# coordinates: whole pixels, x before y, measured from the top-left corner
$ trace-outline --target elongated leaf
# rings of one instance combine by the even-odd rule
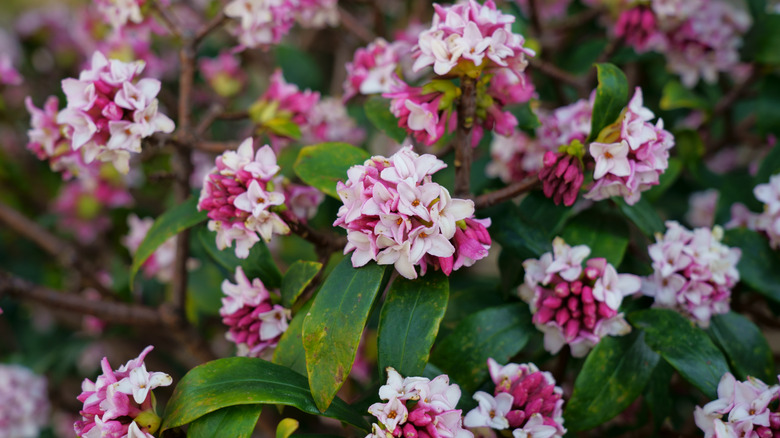
[[[646,200],[642,199],[632,206],[627,204],[623,199],[616,199],[616,203],[624,216],[630,220],[646,235],[651,237],[658,232],[664,232],[665,228],[665,224],[653,207]]]
[[[194,368],[187,373],[177,385],[172,396],[167,405],[162,426],[162,430],[180,426],[191,422],[207,414],[228,406],[266,404],[277,404],[295,407],[306,413],[334,418],[366,430],[368,429],[368,424],[360,413],[355,412],[346,403],[339,399],[334,400],[330,408],[321,414],[317,408],[309,390],[306,378],[285,367],[256,358],[232,357],[215,360]]]
[[[526,305],[522,303],[514,303],[486,309],[471,315],[463,320],[446,338],[442,339],[432,354],[431,361],[447,373],[453,381],[458,382],[465,391],[474,391],[488,375],[487,359],[492,358],[500,363],[504,363],[521,350],[525,345],[534,329],[531,323],[531,316]]]
[[[180,232],[197,224],[207,219],[207,212],[197,212],[197,199],[192,197],[183,203],[167,211],[157,218],[144,239],[139,246],[133,258],[130,277],[131,290],[134,284],[134,279],[139,269],[154,252],[157,248],[170,238],[175,236]]]
[[[771,176],[780,173],[780,146],[775,146],[766,157],[762,161],[755,179],[756,184],[768,183]]]
[[[644,332],[621,337],[604,337],[593,349],[588,356],[576,380],[573,393],[564,413],[566,427],[573,431],[589,429],[601,424],[614,417],[630,405],[643,390],[659,360],[660,356],[649,348],[644,341]]]
[[[725,231],[723,242],[729,246],[741,248],[742,254],[737,267],[740,273],[741,281],[763,295],[775,301],[780,302],[780,270],[776,267],[780,266],[780,255],[771,249],[766,238],[754,231],[745,229],[732,229]]]
[[[628,103],[628,84],[626,76],[619,68],[612,64],[606,63],[596,64],[598,83],[592,116],[591,131],[588,141],[592,141],[597,138],[602,129],[615,122],[617,118]]]
[[[387,267],[371,263],[361,268],[353,268],[350,258],[345,258],[326,279],[316,297],[303,323],[303,343],[305,350],[306,366],[313,397],[318,407],[323,411],[327,408],[350,373],[360,339],[373,302],[378,292]]]
[[[378,333],[378,362],[380,371],[391,365],[403,376],[419,376],[423,372],[442,320],[446,311],[449,294],[449,279],[442,272],[435,272],[414,280],[399,278],[395,279],[389,290],[380,314]]]
[[[402,128],[398,126],[398,120],[389,109],[390,101],[379,96],[372,96],[366,102],[364,107],[365,113],[370,122],[378,129],[383,132],[398,143],[403,142],[407,135],[406,131]]]
[[[725,353],[733,369],[742,381],[749,376],[756,377],[767,383],[775,374],[773,355],[766,339],[758,327],[742,315],[732,312],[726,314],[716,315],[712,318],[710,327],[708,331],[711,336]]]
[[[642,195],[642,200],[646,200],[654,203],[657,200],[668,190],[672,187],[679,177],[683,168],[683,164],[681,160],[675,157],[673,157],[668,160],[668,167],[664,173],[660,177],[658,185],[653,187]]]
[[[709,103],[706,99],[700,96],[690,89],[684,86],[679,81],[673,80],[667,83],[664,87],[662,97],[659,105],[661,109],[666,110],[683,109],[708,109]]]
[[[322,267],[321,263],[309,261],[297,261],[290,266],[282,280],[281,289],[282,305],[288,308],[292,306],[300,295],[315,277]]]
[[[297,420],[290,418],[285,418],[277,425],[276,438],[288,438],[297,430],[299,426],[299,422]]]
[[[214,262],[231,273],[235,272],[237,266],[241,266],[249,279],[260,278],[264,285],[268,288],[274,289],[280,286],[282,277],[281,273],[276,265],[270,252],[263,241],[259,241],[254,244],[250,250],[249,255],[246,259],[241,259],[235,256],[234,248],[227,248],[223,250],[219,250],[216,246],[215,233],[210,231],[206,228],[203,228],[198,231],[197,236],[205,251]]]
[[[559,233],[562,228],[564,223],[572,216],[573,208],[562,205],[556,205],[548,198],[544,196],[543,192],[537,190],[530,193],[526,196],[520,204],[519,209],[522,213],[525,219],[544,233],[550,241]]]
[[[370,158],[370,154],[364,150],[348,144],[335,142],[333,143],[325,143],[304,147],[301,151],[294,165],[295,172],[305,183],[314,187],[332,197],[339,199],[336,189],[337,182],[347,180],[347,171],[351,166],[363,163],[366,159]]]
[[[307,376],[305,351],[303,345],[302,336],[303,324],[311,306],[313,300],[309,300],[297,313],[290,322],[287,329],[282,335],[274,351],[272,362],[287,367],[304,376]]]
[[[672,400],[670,393],[671,380],[674,374],[674,369],[664,360],[659,360],[648,382],[644,393],[644,397],[653,415],[653,422],[657,431],[664,423],[665,420],[673,414],[674,405],[669,401]]]
[[[542,230],[521,214],[521,210],[515,205],[510,203],[500,209],[498,213],[492,216],[493,223],[490,229],[491,235],[496,241],[500,243],[503,249],[520,260],[539,257],[544,253],[551,250],[551,239]]]
[[[228,406],[206,414],[192,422],[187,431],[187,438],[217,438],[227,436],[238,438],[247,438],[251,437],[262,410],[262,405],[257,404]]]
[[[628,318],[634,326],[647,332],[645,340],[648,346],[658,353],[679,372],[682,377],[699,389],[708,397],[714,399],[716,395],[717,386],[723,374],[729,371],[726,360],[721,352],[712,342],[703,330],[693,326],[692,323],[676,312],[666,309],[648,309],[629,314]]]
[[[624,257],[629,241],[628,229],[623,219],[618,215],[598,212],[594,210],[589,210],[577,216],[568,223],[563,233],[564,240],[571,246],[586,244],[591,250],[590,257],[605,257],[613,266],[618,266]]]

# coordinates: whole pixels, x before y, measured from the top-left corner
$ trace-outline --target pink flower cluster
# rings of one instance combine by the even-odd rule
[[[468,413],[464,419],[464,425],[478,432],[481,428],[497,430],[512,429],[513,438],[560,438],[567,432],[563,425],[564,420],[562,415],[563,391],[556,383],[551,373],[540,371],[533,363],[525,364],[512,363],[502,366],[489,357],[488,365],[491,378],[495,385],[494,396],[482,391],[477,391],[473,397],[480,405]]]
[[[643,106],[641,89],[637,87],[634,95],[628,105],[616,122],[602,130],[595,142],[589,144],[589,152],[595,160],[594,184],[584,198],[602,200],[614,196],[622,196],[628,204],[632,205],[639,201],[642,192],[659,183],[659,178],[668,166],[669,151],[674,145],[674,139],[671,133],[663,129],[662,118],[654,125],[648,122],[655,116],[650,110]]]
[[[537,110],[540,125],[535,132],[535,138],[531,138],[524,133],[516,130],[511,136],[494,135],[491,145],[491,160],[486,170],[489,176],[499,177],[506,183],[522,180],[537,173],[545,167],[544,157],[549,153],[557,153],[562,146],[568,145],[574,141],[585,142],[590,133],[592,106],[596,94],[592,93],[589,100],[581,99],[574,103],[551,111]],[[559,196],[563,198],[565,193],[575,193],[575,198],[580,185],[573,189],[561,188],[551,180],[547,184],[551,188],[549,197]]]
[[[280,69],[271,76],[268,89],[249,110],[254,121],[267,133],[275,152],[288,145],[294,140],[287,131],[278,129],[288,123],[293,123],[299,127],[301,132],[301,141],[307,143],[316,143],[334,141],[340,141],[358,144],[364,140],[365,132],[348,116],[345,106],[338,99],[330,98],[321,99],[320,94],[307,89],[302,91],[294,84],[287,83]]]
[[[769,386],[757,378],[750,377],[745,381],[737,381],[731,373],[726,373],[720,380],[717,390],[718,399],[711,401],[703,407],[696,406],[694,413],[695,424],[704,432],[704,438],[755,438],[774,437],[780,435],[780,413],[777,409],[777,402],[780,397],[780,384]]]
[[[685,217],[687,222],[694,227],[706,227],[710,228],[714,225],[717,205],[719,194],[718,190],[714,189],[708,189],[708,190],[692,193],[689,199],[689,209]]]
[[[69,78],[62,81],[63,90],[67,98],[67,107],[57,114],[57,123],[65,126],[64,133],[71,141],[72,150],[83,150],[84,162],[89,163],[96,159],[112,162],[121,173],[128,173],[130,152],[140,152],[142,139],[156,132],[171,133],[174,128],[173,122],[166,116],[158,112],[158,101],[156,97],[162,87],[158,79],[137,79],[145,65],[143,61],[127,63],[113,59],[109,60],[100,52],[95,52],[89,69],[82,71],[78,79]]]
[[[726,228],[732,228],[738,226],[744,226],[750,229],[758,231],[765,234],[768,238],[771,246],[774,250],[780,248],[780,174],[772,175],[768,183],[758,185],[754,188],[753,192],[756,198],[764,203],[764,210],[757,214],[749,211],[743,204],[739,203],[733,205],[731,210],[732,214],[732,220],[726,226]]]
[[[47,382],[45,377],[36,375],[29,369],[19,365],[0,364],[0,436],[7,437],[30,438],[39,436],[40,431],[49,423],[50,405],[47,392]]]
[[[645,278],[642,284],[642,293],[655,298],[655,306],[675,309],[704,328],[708,327],[712,315],[729,312],[731,290],[739,280],[739,273],[736,266],[741,256],[741,249],[731,248],[721,243],[723,232],[722,227],[706,228],[697,228],[691,231],[673,221],[668,221],[666,234],[656,236],[656,243],[648,247],[654,271],[653,275]]]
[[[141,8],[147,0],[96,0],[95,5],[98,11],[102,16],[113,28],[117,30],[121,29],[130,23],[139,24],[144,21],[144,17],[142,13]]]
[[[440,375],[432,380],[422,377],[402,377],[393,367],[387,367],[388,379],[386,384],[380,387],[379,396],[386,403],[375,403],[369,407],[368,412],[376,417],[379,422],[373,424],[372,431],[366,438],[418,437],[423,438],[473,438],[473,434],[462,427],[461,410],[455,409],[461,395],[459,385],[449,383],[448,375]]]
[[[22,77],[13,65],[11,56],[6,53],[0,55],[0,86],[7,85],[17,85],[21,84],[23,80]]]
[[[746,12],[725,1],[719,0],[674,1],[664,0],[652,0],[649,5],[638,5],[621,13],[615,26],[616,35],[623,38],[639,52],[656,51],[667,55],[667,67],[675,73],[680,75],[684,85],[691,88],[702,78],[709,83],[716,82],[718,72],[734,72],[740,65],[739,49],[742,44],[742,35],[749,29],[750,19]]]
[[[525,38],[512,32],[511,25],[515,20],[514,16],[500,12],[492,0],[487,0],[483,6],[474,0],[449,6],[434,4],[435,12],[430,29],[421,33],[417,44],[413,49],[415,60],[413,70],[418,71],[430,65],[438,76],[467,74],[496,66],[508,68],[518,76],[527,66],[526,56],[533,56],[535,52],[523,46]]]
[[[41,109],[34,106],[32,99],[28,96],[25,101],[26,108],[31,115],[31,128],[28,132],[29,141],[27,147],[32,152],[41,160],[48,160],[51,170],[55,172],[62,172],[63,179],[69,179],[75,176],[78,177],[94,173],[85,162],[81,153],[73,149],[69,140],[63,133],[66,127],[56,122],[59,111],[59,99],[53,95],[49,97]]]
[[[421,266],[421,275],[425,274],[429,264],[435,269],[441,269],[447,275],[463,266],[469,266],[486,256],[492,242],[486,228],[490,223],[489,219],[473,219],[474,207],[472,200],[452,199],[447,189],[432,181],[431,175],[447,165],[430,154],[418,155],[408,145],[389,158],[376,156],[349,169],[347,183],[337,183],[338,193],[344,205],[340,208],[334,226],[340,226],[348,230],[348,243],[343,253],[352,252],[352,266],[359,267],[374,259],[380,265],[393,264],[399,273],[410,280],[418,277],[414,266]]]
[[[239,265],[235,274],[236,285],[225,279],[221,287],[225,295],[222,299],[222,305],[220,312],[223,323],[229,328],[225,338],[237,345],[237,352],[238,356],[261,357],[268,359],[283,333],[287,330],[290,317],[290,310],[280,305],[271,303],[271,295],[259,278],[254,278],[251,283]]]
[[[264,146],[254,153],[252,138],[247,138],[242,142],[237,151],[226,151],[216,159],[216,167],[205,177],[198,205],[198,210],[207,210],[209,219],[208,228],[217,232],[216,240],[217,246],[221,251],[236,242],[235,255],[240,258],[248,257],[250,248],[262,237],[267,243],[274,234],[289,234],[289,227],[273,209],[278,209],[285,201],[285,195],[280,191],[281,179],[276,177],[280,169],[276,161],[276,157],[270,146]]]
[[[334,26],[338,24],[338,9],[337,0],[233,0],[224,7],[225,16],[239,20],[235,32],[241,45],[248,48],[266,47],[272,44],[277,44],[290,30],[296,20],[303,26],[316,28],[328,26]]]
[[[100,234],[111,228],[111,220],[106,214],[106,208],[126,207],[133,203],[132,197],[126,187],[108,179],[101,174],[92,179],[83,179],[66,182],[61,188],[59,193],[52,206],[52,210],[57,216],[59,228],[72,232],[80,243],[87,244],[94,242]]]
[[[160,245],[155,251],[144,263],[141,268],[147,278],[155,277],[162,283],[167,283],[172,280],[176,250],[176,243],[177,237],[173,236]],[[141,219],[135,214],[130,214],[127,219],[128,225],[128,235],[122,238],[122,243],[128,250],[133,257],[138,248],[148,233],[155,220],[149,217]]]
[[[405,55],[411,53],[411,45],[404,41],[395,41],[391,43],[382,38],[378,38],[364,48],[360,48],[355,52],[353,60],[346,64],[347,76],[343,85],[344,93],[343,100],[346,101],[359,94],[366,95],[390,92],[401,58]]]
[[[80,412],[82,419],[74,424],[76,435],[85,438],[109,437],[118,438],[153,438],[152,434],[158,429],[161,419],[155,414],[155,403],[151,391],[159,386],[169,386],[173,379],[167,374],[160,372],[148,372],[144,360],[153,347],[148,345],[138,357],[129,361],[118,369],[113,371],[106,357],[101,360],[102,374],[93,382],[86,378],[82,384],[82,392],[77,399],[85,404]]]
[[[606,335],[622,335],[630,332],[630,327],[619,310],[623,297],[637,292],[641,285],[639,277],[629,274],[618,274],[615,268],[603,258],[593,258],[586,260],[584,269],[582,264],[591,252],[586,245],[571,247],[560,237],[553,239],[553,252],[544,253],[540,259],[529,259],[523,262],[525,281],[519,290],[521,298],[529,303],[533,316],[533,321],[537,328],[544,333],[544,345],[546,350],[553,354],[557,353],[565,344],[569,344],[573,357],[582,357]]]

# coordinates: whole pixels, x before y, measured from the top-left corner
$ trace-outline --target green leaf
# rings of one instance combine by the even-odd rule
[[[710,105],[706,99],[698,95],[692,90],[684,86],[678,81],[672,80],[664,86],[659,106],[663,110],[686,109],[708,109]]]
[[[390,101],[379,96],[371,96],[365,103],[364,107],[365,113],[370,122],[378,129],[394,140],[398,143],[402,143],[408,134],[404,129],[398,126],[398,120],[389,109]]]
[[[490,229],[491,236],[499,243],[505,251],[521,260],[538,257],[551,250],[551,239],[535,224],[531,223],[529,219],[523,216],[524,212],[514,204],[508,203],[501,207],[496,214],[491,215],[493,222]]]
[[[587,245],[591,250],[590,257],[605,257],[613,266],[619,266],[625,254],[629,241],[628,227],[622,218],[616,214],[604,213],[594,210],[589,210],[578,215],[568,223],[562,235],[567,244],[572,246],[579,245]]]
[[[289,324],[287,329],[282,335],[273,354],[272,362],[287,367],[304,376],[307,376],[306,367],[306,360],[302,337],[303,324],[311,306],[313,300],[308,300],[295,315]]]
[[[359,342],[373,303],[378,293],[387,267],[371,263],[361,268],[353,268],[351,260],[348,256],[334,270],[324,282],[312,305],[303,323],[303,343],[305,351],[307,373],[316,405],[323,411],[327,408],[350,373],[356,354]]]
[[[311,282],[317,274],[322,269],[322,264],[317,262],[307,261],[297,261],[290,266],[282,280],[281,285],[281,289],[282,305],[289,308],[292,307],[295,302],[300,295]]]
[[[619,68],[612,64],[606,63],[596,64],[598,83],[592,116],[591,131],[588,142],[595,140],[603,128],[615,122],[622,111],[627,105],[629,100],[628,82],[625,75]]]
[[[646,235],[652,237],[656,232],[665,232],[665,226],[664,222],[649,202],[644,199],[640,199],[637,203],[632,206],[628,205],[623,199],[614,199],[623,215],[630,220]]]
[[[289,83],[294,84],[303,89],[310,89],[320,91],[325,91],[325,82],[322,74],[323,70],[311,54],[302,50],[294,45],[281,44],[276,46],[273,50],[276,63],[282,70],[285,80]]]
[[[721,352],[712,342],[703,330],[693,326],[691,322],[675,311],[664,309],[648,309],[629,314],[628,318],[634,326],[645,331],[646,335],[645,341],[652,349],[658,353],[678,371],[682,377],[699,389],[708,397],[712,399],[716,398],[716,392],[718,384],[721,378],[729,369],[725,358]]]
[[[378,361],[380,372],[390,365],[403,376],[420,376],[428,360],[430,352],[439,330],[439,326],[446,312],[449,294],[449,278],[440,272],[430,272],[425,276],[412,281],[401,277],[394,280],[388,292],[379,317],[378,334]]]
[[[593,349],[588,356],[575,382],[573,393],[566,406],[564,414],[566,427],[573,431],[590,429],[603,423],[619,414],[635,400],[646,386],[660,357],[644,343],[644,333],[618,337],[604,337]]]
[[[348,144],[333,142],[303,147],[294,165],[295,172],[305,183],[314,187],[332,197],[339,199],[336,189],[337,181],[343,181],[347,179],[347,172],[352,165],[362,164],[366,159],[370,158],[370,154],[364,150]]]
[[[767,383],[776,375],[772,352],[766,339],[759,328],[744,316],[733,312],[728,313],[713,316],[709,330],[709,334],[725,353],[728,358],[732,368],[740,379],[744,380],[748,376],[756,377]]]
[[[776,50],[780,43],[780,15],[774,14],[765,14],[756,19],[745,40],[745,47],[746,57],[762,64],[776,65],[780,63],[780,53]]]
[[[765,237],[754,231],[742,228],[738,228],[725,231],[723,243],[733,247],[738,247],[743,251],[737,267],[742,281],[757,292],[775,301],[780,303],[780,271],[778,267],[780,263],[780,254],[770,248],[768,241]]]
[[[295,140],[299,140],[302,134],[299,125],[288,119],[278,117],[264,122],[263,126],[275,134],[281,136],[288,137]]]
[[[755,178],[756,184],[761,184],[769,182],[771,176],[780,173],[780,146],[774,146],[770,152],[765,158],[761,160],[761,164]]]
[[[652,202],[656,201],[668,190],[672,187],[679,177],[682,171],[683,165],[682,161],[677,158],[673,157],[668,160],[668,167],[664,173],[660,176],[658,185],[653,187],[642,195],[642,198]]]
[[[653,415],[653,422],[657,431],[664,423],[671,415],[674,407],[670,401],[672,398],[670,393],[671,381],[674,374],[674,369],[664,360],[659,360],[653,371],[644,393],[644,397]]]
[[[370,427],[361,414],[356,412],[340,399],[335,399],[329,409],[321,414],[316,406],[309,390],[306,378],[285,367],[256,358],[241,357],[222,358],[196,367],[186,374],[177,385],[172,396],[167,405],[161,430],[165,430],[184,425],[224,407],[240,405],[273,404],[291,406],[313,415],[322,415],[342,421],[365,430]]]
[[[573,208],[562,205],[557,205],[544,195],[542,191],[536,190],[528,194],[520,204],[519,210],[522,211],[525,219],[544,233],[551,242],[553,237],[559,233],[565,222],[573,215]]]
[[[276,438],[288,438],[297,430],[299,426],[299,422],[297,420],[290,418],[285,418],[277,425],[276,434]]]
[[[199,240],[206,252],[213,261],[231,274],[235,272],[237,266],[241,266],[247,276],[250,280],[254,278],[260,278],[266,287],[272,289],[278,288],[281,284],[282,275],[275,263],[271,254],[264,242],[262,240],[255,243],[250,250],[248,257],[245,259],[236,258],[233,248],[227,248],[223,250],[219,250],[216,246],[216,242],[215,233],[210,231],[204,227],[197,232],[197,236]]]
[[[452,380],[459,383],[463,389],[470,392],[478,388],[488,374],[487,359],[492,358],[500,363],[504,363],[521,350],[527,342],[535,329],[531,323],[531,315],[526,305],[522,303],[513,303],[483,310],[475,313],[464,319],[448,336],[441,340],[432,353],[431,361],[447,373]]]
[[[682,130],[674,132],[677,155],[684,165],[688,167],[697,167],[701,164],[705,149],[704,144],[698,132],[691,130]]]
[[[226,436],[238,438],[250,438],[253,432],[262,410],[262,405],[258,404],[247,404],[243,405],[228,406],[214,411],[204,415],[192,422],[187,431],[187,438],[216,438]]]
[[[207,211],[197,212],[197,206],[198,200],[192,196],[191,198],[179,205],[167,211],[157,218],[144,239],[139,246],[133,258],[130,277],[130,287],[132,288],[134,283],[134,279],[139,269],[154,252],[161,245],[170,238],[175,236],[180,232],[206,220],[207,216]]]

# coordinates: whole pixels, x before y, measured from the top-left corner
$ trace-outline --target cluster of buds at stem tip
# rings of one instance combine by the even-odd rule
[[[562,203],[567,206],[573,205],[577,198],[580,189],[584,181],[583,161],[584,151],[584,145],[578,140],[574,140],[568,145],[561,146],[558,152],[547,151],[543,158],[543,167],[539,172],[539,178],[543,184],[543,193],[557,204]]]

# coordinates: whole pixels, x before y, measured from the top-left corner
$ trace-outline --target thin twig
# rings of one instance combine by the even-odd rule
[[[463,198],[470,197],[470,179],[472,155],[471,136],[472,128],[475,121],[476,103],[476,79],[464,76],[461,80],[461,94],[458,104],[458,125],[456,133],[455,146],[455,158],[454,162],[455,172],[455,196]]]
[[[584,82],[579,78],[559,68],[553,64],[538,58],[530,58],[529,62],[532,67],[558,80],[579,89],[583,88]]]
[[[474,199],[475,209],[481,209],[486,208],[514,198],[524,193],[526,193],[536,188],[541,184],[539,180],[535,175],[522,181],[516,182],[504,188],[478,196]]]
[[[341,250],[347,245],[347,238],[341,235],[321,232],[300,221],[290,210],[281,213],[281,217],[287,224],[292,232],[298,235],[313,244],[318,254],[322,258],[336,251]]]
[[[95,275],[100,270],[79,257],[75,248],[36,223],[0,201],[0,221],[26,238],[57,259],[59,263],[66,267],[76,270],[80,273],[87,285],[95,289],[103,295],[108,297],[112,294]]]
[[[198,124],[195,129],[195,136],[201,137],[211,126],[218,117],[223,113],[223,109],[222,105],[218,103],[214,103],[207,111],[205,116],[201,120]]]
[[[537,37],[541,38],[543,34],[543,30],[540,19],[539,15],[538,4],[537,5],[538,0],[530,0],[528,3],[530,15],[530,20],[532,28]]]
[[[348,11],[342,7],[339,7],[339,17],[341,25],[357,37],[364,43],[370,43],[377,37],[374,33],[363,25],[357,18]]]
[[[204,24],[202,28],[197,31],[192,41],[193,47],[197,47],[200,42],[212,32],[218,28],[222,25],[227,22],[228,18],[229,17],[225,16],[223,11],[220,11],[215,17],[205,24]]]
[[[198,141],[191,144],[192,148],[203,152],[219,154],[229,150],[236,150],[240,143],[232,141],[225,142],[205,141]]]
[[[224,112],[218,115],[217,118],[219,120],[241,120],[248,119],[249,115],[248,111],[239,111],[237,112]]]
[[[165,7],[160,5],[157,0],[151,2],[151,7],[157,14],[161,19],[168,30],[173,36],[177,38],[181,38],[183,34],[182,30],[175,19],[170,15],[168,13]]]

